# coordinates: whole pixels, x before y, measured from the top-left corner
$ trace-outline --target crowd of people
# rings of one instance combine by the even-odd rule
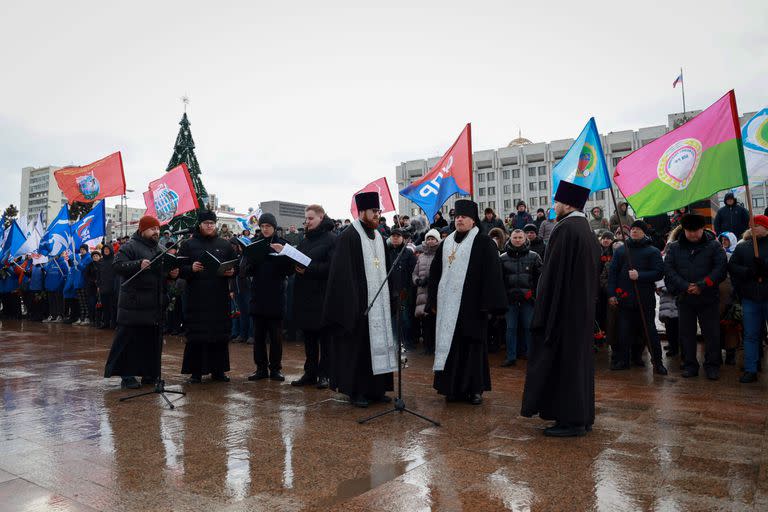
[[[178,241],[152,217],[143,217],[134,235],[50,258],[45,264],[35,264],[31,255],[6,263],[0,278],[3,316],[116,330],[104,376],[120,376],[124,389],[154,383],[160,374],[160,324],[166,333],[186,336],[182,371],[194,385],[209,374],[214,381],[228,381],[230,341],[252,344],[254,370],[247,380],[286,380],[282,372],[283,338],[304,340],[306,358],[303,375],[290,385],[336,389],[349,395],[352,404],[363,407],[374,401],[388,401],[397,345],[435,357],[435,388],[448,399],[480,404],[483,392],[491,389],[487,353],[504,350],[503,368],[527,358],[535,336],[542,275],[551,276],[580,257],[548,254],[557,223],[543,208],[531,214],[524,201],[503,221],[488,207],[480,218],[476,203],[460,199],[445,219],[439,211],[429,223],[424,216],[395,215],[391,227],[381,215],[377,199],[363,193],[357,197],[360,220],[331,220],[319,204],[306,207],[304,226],[283,231],[272,213],[261,214],[256,232],[217,229],[215,212],[201,212],[193,236]],[[748,213],[730,193],[714,218],[714,231],[706,228],[706,219],[685,209],[637,220],[624,202],[608,220],[598,206],[582,216],[598,253],[592,335],[594,352],[610,348],[610,369],[617,371],[646,366],[645,354],[655,374],[667,376],[672,361],[686,379],[698,376],[697,339],[703,337],[703,368],[707,379],[718,380],[722,364],[735,365],[737,349],[744,348],[742,383],[756,382],[760,370],[768,316],[768,216],[755,215],[751,230]],[[289,243],[312,260],[306,267],[287,257],[250,259],[247,246],[265,240],[272,255],[280,256]],[[152,262],[166,249],[179,261],[160,276]],[[207,267],[207,255],[237,263],[220,274]],[[378,305],[368,303],[391,270]],[[666,354],[657,327],[657,320],[665,326]],[[561,317],[545,319],[549,323],[569,321]],[[550,291],[568,295],[572,289]]]

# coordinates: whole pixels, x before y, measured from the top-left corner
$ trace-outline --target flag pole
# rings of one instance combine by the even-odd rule
[[[646,320],[645,310],[641,300],[637,280],[632,280],[635,295],[638,304],[644,336],[645,344],[652,359],[652,363],[655,367],[653,350],[650,344],[650,337]],[[630,249],[627,243],[627,239],[624,233],[624,226],[618,206],[615,194],[612,185],[610,189],[613,203],[619,223],[626,254],[628,266],[630,270],[634,269],[631,256]],[[663,364],[661,360],[661,354],[659,354],[659,363]]]
[[[684,118],[686,113],[685,96],[684,90],[685,86],[685,81],[683,75],[683,69],[681,66],[680,70],[681,84],[682,99],[683,111]]]

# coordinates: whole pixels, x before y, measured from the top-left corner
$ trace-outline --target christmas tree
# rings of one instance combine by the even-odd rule
[[[190,123],[185,111],[179,124],[181,127],[177,136],[173,154],[166,170],[167,172],[184,162],[187,165],[199,203],[201,209],[207,209],[208,195],[201,179],[201,170],[194,151],[195,146],[190,129]],[[193,228],[196,222],[197,216],[197,211],[192,211],[175,218],[171,221],[170,226],[173,231]]]

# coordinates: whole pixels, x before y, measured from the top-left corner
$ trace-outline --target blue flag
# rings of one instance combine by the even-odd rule
[[[552,173],[553,184],[552,189],[553,200],[560,182],[564,180],[589,189],[593,192],[609,188],[611,184],[599,135],[594,118],[590,118],[586,125],[560,162],[553,168]]]
[[[56,217],[48,226],[47,230],[42,237],[40,243],[38,253],[44,256],[58,256],[64,251],[70,248],[72,238],[69,217],[68,207],[65,203]]]
[[[105,202],[102,200],[88,213],[72,226],[72,237],[73,251],[80,247],[79,246],[88,241],[103,238],[106,233],[106,225]]]
[[[15,220],[11,225],[7,228],[8,233],[0,251],[0,261],[5,262],[8,257],[14,255],[27,239]]]

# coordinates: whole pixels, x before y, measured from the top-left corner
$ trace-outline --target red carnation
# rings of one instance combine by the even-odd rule
[[[620,288],[616,288],[616,293],[620,295],[624,293],[622,289]]]
[[[524,295],[525,300],[530,300],[532,297],[532,292],[531,290],[527,290]]]

